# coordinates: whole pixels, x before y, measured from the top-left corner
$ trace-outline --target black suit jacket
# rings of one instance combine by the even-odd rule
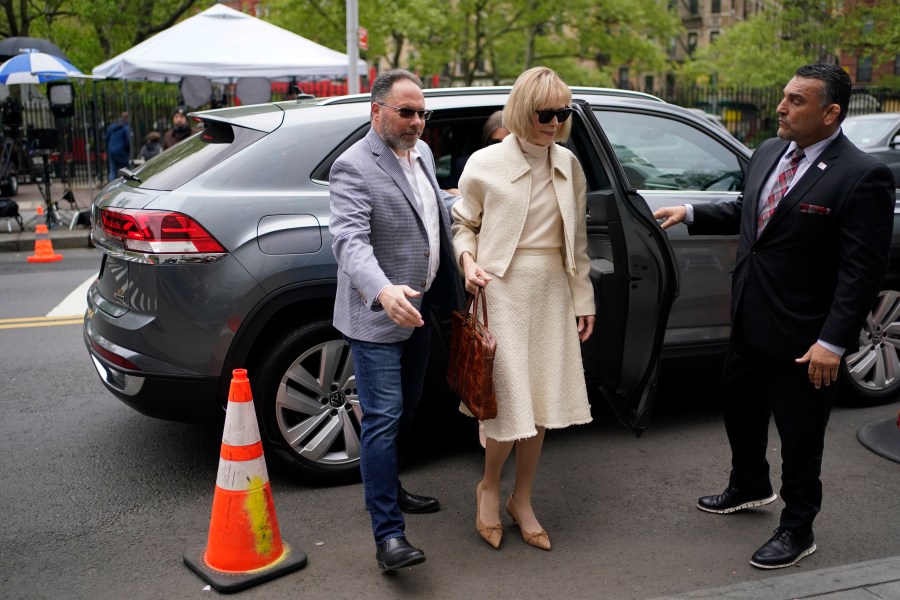
[[[841,132],[781,200],[761,236],[757,239],[757,209],[762,187],[790,143],[777,138],[765,141],[752,155],[743,194],[731,202],[695,206],[690,234],[740,234],[732,283],[731,315],[734,332],[736,319],[744,319],[738,330],[753,350],[773,357],[793,360],[803,355],[818,339],[852,350],[858,347],[859,333],[887,271],[893,226],[894,182],[890,169],[855,147]]]

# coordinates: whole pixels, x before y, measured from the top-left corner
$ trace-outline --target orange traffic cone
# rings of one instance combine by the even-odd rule
[[[37,224],[35,228],[36,236],[34,254],[27,257],[27,262],[53,262],[63,260],[63,255],[54,253],[52,243],[49,238],[49,232],[46,224]],[[44,215],[43,207],[37,206],[37,215]]]
[[[207,547],[185,552],[183,562],[220,593],[238,591],[304,567],[307,562],[306,554],[294,549],[281,539],[246,369],[234,369],[230,389]]]

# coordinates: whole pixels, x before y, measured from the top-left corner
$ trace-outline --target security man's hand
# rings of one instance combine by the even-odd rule
[[[816,389],[820,389],[822,385],[828,386],[837,379],[838,375],[841,357],[815,342],[803,357],[796,359],[796,363],[801,364],[808,363],[808,373],[809,379]]]

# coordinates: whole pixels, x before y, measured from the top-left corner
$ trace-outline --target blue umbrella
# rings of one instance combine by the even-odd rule
[[[83,73],[67,61],[59,57],[40,52],[24,52],[9,59],[0,66],[0,84],[12,85],[17,84],[37,84],[72,77],[84,77]]]

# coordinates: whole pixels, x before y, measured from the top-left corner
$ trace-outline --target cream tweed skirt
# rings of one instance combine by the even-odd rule
[[[551,429],[587,423],[592,420],[587,396],[575,313],[562,255],[559,249],[523,249],[516,252],[504,276],[496,277],[486,286],[488,307],[489,327],[497,342],[494,366],[494,380],[498,409],[497,418],[483,422],[486,437],[503,442],[524,439],[537,435],[536,425]],[[466,414],[472,414],[460,403],[460,410]]]

